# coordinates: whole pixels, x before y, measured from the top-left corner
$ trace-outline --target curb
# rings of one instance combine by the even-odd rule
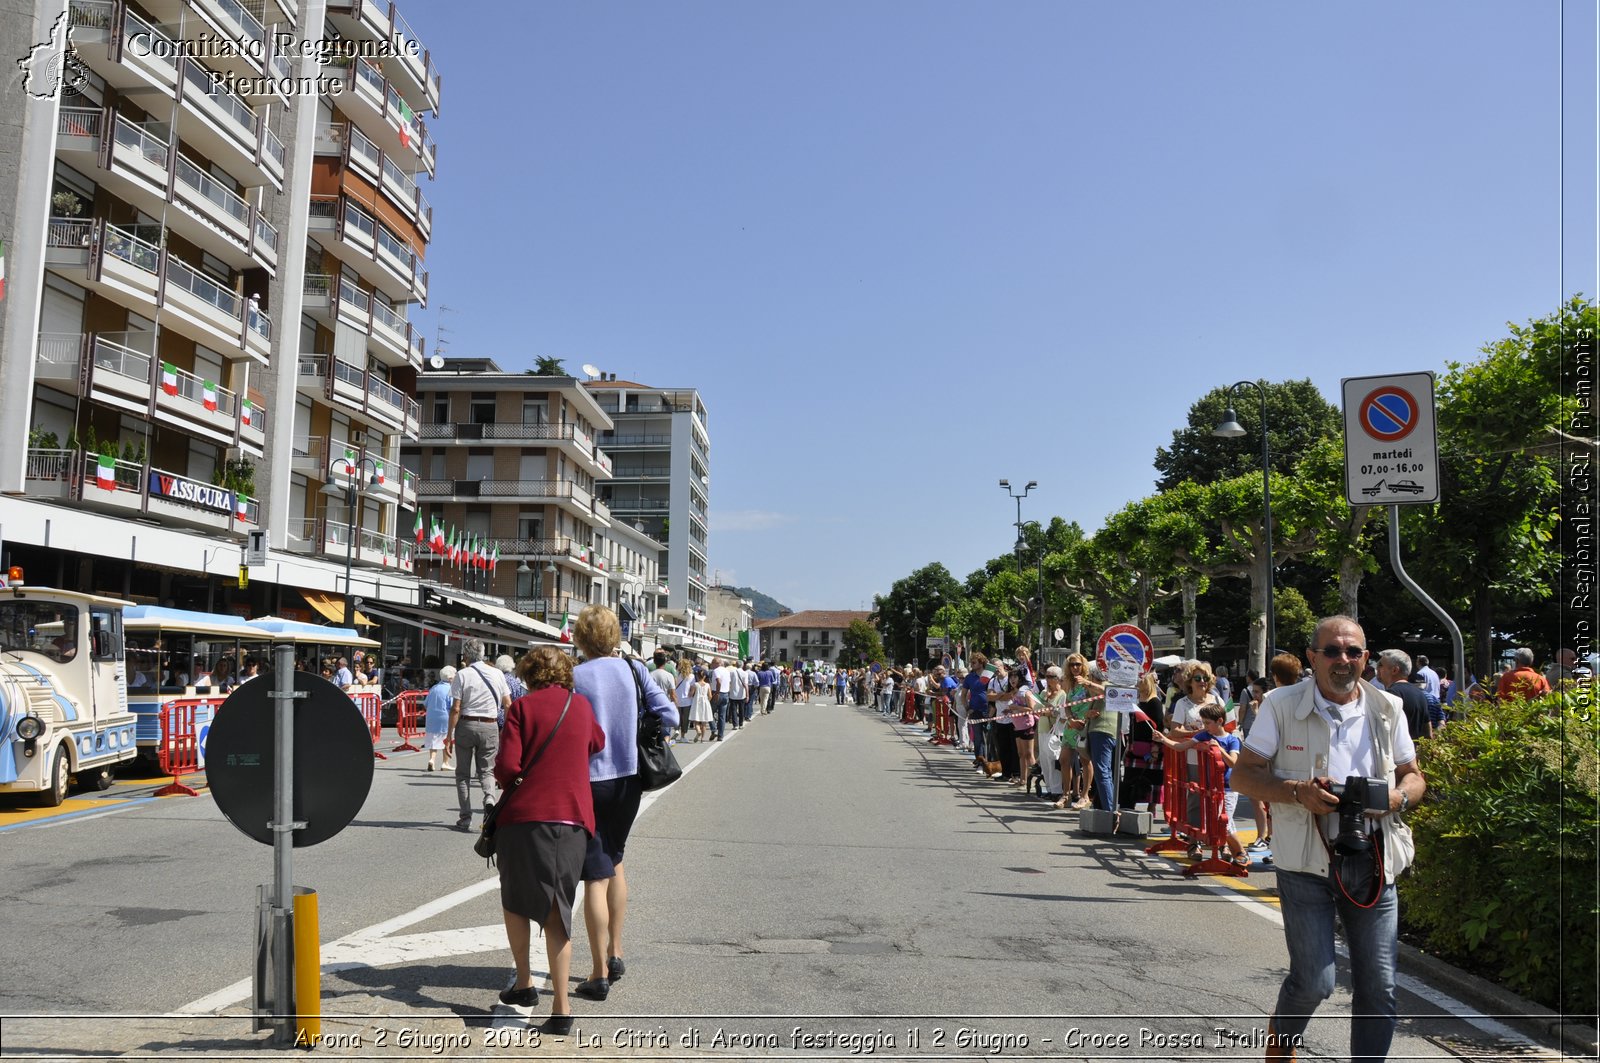
[[[1406,973],[1446,989],[1459,999],[1484,1013],[1541,1040],[1552,1042],[1564,1051],[1591,1058],[1600,1054],[1596,1028],[1568,1018],[1552,1010],[1532,1002],[1509,990],[1460,969],[1401,940],[1398,944],[1397,966]]]

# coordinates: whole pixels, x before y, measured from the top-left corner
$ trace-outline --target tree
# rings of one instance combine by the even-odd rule
[[[1318,521],[1313,533],[1317,542],[1309,557],[1318,566],[1337,573],[1340,614],[1359,618],[1359,589],[1364,575],[1377,570],[1374,555],[1377,542],[1368,529],[1369,519],[1377,508],[1369,505],[1350,505],[1343,497],[1343,448],[1331,437],[1316,442],[1301,465],[1302,479],[1320,485],[1327,495],[1319,508]],[[1282,642],[1286,647],[1298,644]]]
[[[1156,486],[1164,492],[1185,481],[1207,484],[1218,483],[1254,471],[1259,479],[1261,469],[1260,396],[1253,388],[1241,389],[1230,401],[1227,387],[1218,387],[1190,406],[1187,426],[1174,432],[1172,447],[1158,448],[1154,464],[1160,475]],[[1289,474],[1320,438],[1341,438],[1342,412],[1326,400],[1309,379],[1271,383],[1261,381],[1266,390],[1270,457],[1273,471]],[[1225,439],[1212,435],[1231,403],[1245,436]]]
[[[562,359],[546,356],[541,356],[536,358],[535,368],[527,371],[527,375],[548,376],[567,376]]]
[[[867,620],[857,619],[851,621],[841,636],[837,664],[847,668],[864,667],[874,662],[882,662],[885,658],[883,645],[877,632]]]
[[[921,660],[924,655],[922,646],[914,644],[914,637],[926,634],[934,624],[934,617],[945,602],[956,600],[962,589],[942,563],[933,562],[895,582],[887,595],[874,596],[874,609],[885,644],[896,660]]]

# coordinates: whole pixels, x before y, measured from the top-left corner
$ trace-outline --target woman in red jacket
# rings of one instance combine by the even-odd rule
[[[604,748],[605,736],[586,697],[573,693],[572,660],[551,646],[531,649],[518,664],[518,674],[530,691],[512,703],[500,736],[493,772],[503,797],[496,833],[504,922],[517,973],[513,987],[499,994],[503,1004],[531,1007],[539,997],[530,970],[531,923],[537,920],[544,928],[553,998],[551,1016],[540,1029],[557,1036],[570,1033],[572,1022],[568,997],[572,909],[595,819],[589,777],[589,758]],[[528,760],[538,755],[537,766],[528,770]]]

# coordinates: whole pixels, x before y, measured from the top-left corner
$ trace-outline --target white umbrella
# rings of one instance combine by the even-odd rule
[[[1151,663],[1157,667],[1174,667],[1181,663],[1185,659],[1177,655],[1168,655],[1156,659]]]

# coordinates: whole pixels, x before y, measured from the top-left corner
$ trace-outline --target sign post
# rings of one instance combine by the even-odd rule
[[[1399,515],[1401,505],[1437,503],[1441,499],[1432,372],[1376,377],[1346,378],[1342,383],[1345,419],[1346,499],[1353,505],[1387,505],[1391,567],[1398,579],[1449,631],[1453,645],[1454,681],[1460,684],[1466,676],[1463,637],[1454,619],[1405,572],[1400,552]]]
[[[1151,830],[1151,814],[1129,808],[1118,813],[1124,744],[1129,718],[1137,708],[1137,684],[1141,676],[1151,670],[1155,657],[1152,642],[1143,630],[1133,624],[1117,624],[1105,630],[1097,641],[1096,658],[1107,679],[1103,711],[1114,713],[1118,722],[1112,765],[1112,810],[1088,809],[1080,813],[1080,831],[1097,834],[1123,833],[1142,836]]]

